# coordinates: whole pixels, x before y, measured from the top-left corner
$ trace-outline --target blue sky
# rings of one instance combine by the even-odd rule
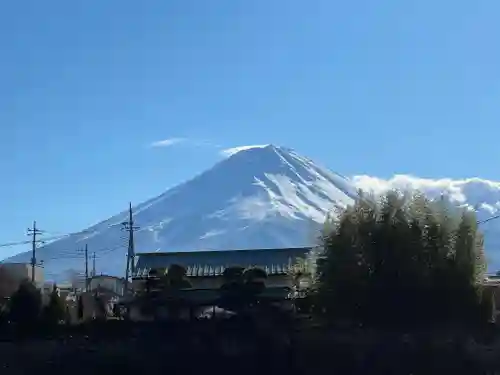
[[[498,157],[500,79],[500,50],[498,44],[500,3],[496,1],[399,1],[270,0],[154,1],[110,0],[106,1],[28,0],[20,2],[7,1],[0,4],[0,174],[0,204],[4,219],[0,228],[0,243],[24,239],[25,230],[35,218],[49,234],[79,230],[126,207],[130,199],[136,203],[157,194],[220,161],[219,149],[247,144],[273,143],[293,148],[343,174],[367,174],[388,177],[395,173],[409,173],[425,177],[480,177],[499,180]],[[152,142],[171,138],[191,139],[168,147],[149,147]],[[26,249],[17,247],[1,249],[0,257]]]

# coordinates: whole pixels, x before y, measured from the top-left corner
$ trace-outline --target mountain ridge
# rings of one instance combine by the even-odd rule
[[[134,221],[140,228],[135,235],[136,252],[210,250],[292,247],[312,246],[313,236],[323,222],[327,212],[337,206],[344,207],[354,201],[357,192],[345,178],[317,165],[311,160],[300,155],[291,149],[272,145],[264,145],[239,148],[211,168],[153,198],[136,205],[133,210]],[[95,251],[97,255],[98,271],[113,274],[121,274],[125,266],[126,245],[120,230],[121,223],[127,220],[127,212],[121,212],[88,228],[81,232],[41,247],[38,251],[37,259],[43,260],[49,278],[60,279],[60,275],[69,269],[82,269],[83,259],[74,255],[76,249],[88,244],[90,251]],[[13,257],[9,260],[29,261],[30,253],[24,253]]]
[[[210,168],[150,199],[144,201],[133,208],[134,221],[140,228],[135,237],[136,252],[211,250],[218,250],[312,246],[327,214],[336,207],[343,207],[354,202],[358,195],[358,189],[370,190],[377,194],[392,188],[403,189],[418,188],[431,197],[437,197],[444,192],[449,199],[457,204],[477,207],[479,219],[483,219],[500,211],[500,183],[476,178],[460,180],[442,179],[436,180],[424,179],[408,175],[397,175],[387,180],[364,175],[347,178],[320,165],[290,148],[268,144],[237,147],[227,150],[225,158]],[[76,250],[88,243],[91,252],[97,252],[97,271],[121,276],[125,267],[127,245],[121,225],[128,217],[128,211],[123,211],[81,231],[41,247],[38,251],[37,260],[43,260],[48,279],[64,280],[70,270],[83,271],[83,254],[76,255]],[[487,255],[494,268],[500,264],[500,258],[495,249],[500,246],[500,223],[489,223],[485,225]],[[29,262],[32,253],[25,252],[3,261]]]

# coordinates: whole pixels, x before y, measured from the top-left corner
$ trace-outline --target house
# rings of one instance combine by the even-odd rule
[[[308,247],[295,248],[261,249],[212,251],[172,252],[139,253],[138,258],[132,280],[133,290],[143,290],[145,281],[152,270],[163,273],[173,264],[180,265],[186,269],[188,278],[193,288],[198,289],[219,289],[223,282],[223,273],[226,268],[237,266],[246,268],[257,267],[265,270],[267,274],[266,287],[273,288],[292,287],[292,281],[289,275],[289,271],[299,258],[306,258],[312,249]]]
[[[85,287],[85,282],[83,282],[82,288],[74,293],[68,295],[66,301],[72,321],[77,322],[80,320],[78,314],[79,304],[81,304],[82,312],[81,320],[86,320],[103,317],[105,312],[108,316],[112,315],[112,308],[115,303],[124,293],[124,279],[118,277],[107,275],[96,275],[88,279],[87,287]]]
[[[76,291],[72,284],[67,283],[63,283],[57,284],[53,282],[45,282],[43,285],[41,290],[42,294],[42,300],[45,305],[50,301],[50,297],[55,287],[60,297],[64,300],[68,297],[67,296],[72,294]]]
[[[139,253],[135,269],[132,277],[132,289],[140,295],[145,290],[146,280],[151,279],[153,269],[156,274],[163,274],[172,265],[180,265],[186,269],[186,275],[192,287],[176,292],[176,298],[190,308],[183,312],[185,318],[189,316],[199,316],[206,308],[215,310],[220,297],[220,288],[224,282],[223,274],[225,269],[232,267],[259,268],[267,272],[267,277],[265,281],[266,287],[261,297],[272,303],[276,303],[282,306],[289,306],[294,281],[290,274],[291,268],[296,265],[298,258],[307,258],[311,248],[298,248],[260,249],[243,250],[146,253]],[[123,299],[123,304],[127,306],[131,320],[155,319],[143,313],[143,305],[140,298],[131,297]],[[157,302],[156,317],[167,316],[163,308],[165,301],[160,292]]]
[[[88,279],[88,287],[89,291],[101,290],[110,292],[112,294],[119,295],[123,295],[125,286],[124,278],[120,278],[115,276],[105,275],[96,275]]]
[[[19,287],[22,281],[27,280],[31,280],[32,276],[32,265],[28,263],[0,263],[0,298],[10,297]],[[35,266],[34,274],[35,278],[34,282],[37,287],[41,289],[44,283],[44,276],[43,267]]]
[[[498,321],[498,317],[500,314],[500,276],[496,275],[492,276],[487,276],[483,282],[483,293],[493,296],[493,307],[492,305],[493,313],[492,321]]]

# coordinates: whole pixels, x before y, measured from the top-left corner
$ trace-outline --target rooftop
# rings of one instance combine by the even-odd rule
[[[259,249],[238,250],[210,251],[147,253],[137,254],[138,258],[135,277],[144,277],[148,275],[150,270],[163,268],[167,269],[170,265],[175,264],[181,265],[186,268],[188,277],[201,276],[218,276],[222,274],[225,268],[234,266],[249,267],[258,267],[264,269],[269,275],[282,274],[286,273],[290,267],[294,264],[297,258],[302,258],[306,257],[311,248],[307,247],[299,248]]]

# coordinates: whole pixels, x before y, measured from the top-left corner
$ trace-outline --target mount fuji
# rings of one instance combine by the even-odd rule
[[[409,189],[417,188],[432,197],[437,197],[444,193],[449,199],[459,205],[467,205],[476,208],[480,220],[500,214],[500,183],[480,179],[456,180],[429,180],[408,176],[396,176],[389,180],[366,176],[344,177],[316,164],[312,161],[290,149],[271,145],[237,147],[227,151],[227,157],[208,170],[152,199],[133,207],[134,224],[139,227],[135,233],[135,252],[214,250],[291,247],[310,246],[316,244],[319,231],[327,214],[336,208],[352,204],[357,197],[357,188],[378,193],[394,188]],[[97,273],[124,275],[127,248],[126,233],[122,229],[122,223],[128,220],[128,212],[124,211],[83,231],[75,233],[37,249],[37,260],[43,262],[46,279],[59,282],[68,280],[70,274],[82,273],[84,267],[83,254],[75,252],[87,244],[90,253],[96,252]],[[500,266],[500,254],[496,255],[494,251],[500,244],[500,220],[485,223],[486,247],[491,269]],[[25,252],[5,260],[15,262],[30,262],[31,252]]]
[[[268,145],[236,148],[227,153],[227,157],[210,169],[152,199],[133,207],[134,224],[140,228],[134,233],[136,253],[145,252],[242,249],[310,246],[315,243],[319,229],[329,211],[336,207],[343,207],[352,203],[357,195],[355,187],[345,178],[319,166],[290,149]],[[128,219],[128,212],[123,212],[85,230],[48,244],[37,250],[37,260],[43,262],[46,278],[58,281],[65,278],[70,270],[83,271],[83,254],[76,255],[76,250],[88,245],[89,252],[96,252],[97,272],[121,276],[125,268],[127,246],[126,233],[122,231],[122,223]],[[28,252],[17,255],[5,261],[29,262],[32,255]]]

